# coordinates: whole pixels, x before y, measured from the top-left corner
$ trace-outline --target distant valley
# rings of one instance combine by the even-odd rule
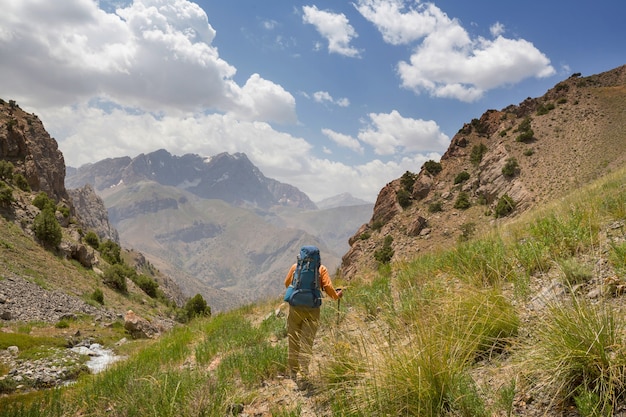
[[[305,244],[318,245],[322,251],[324,263],[332,273],[339,268],[342,255],[349,250],[348,240],[362,224],[367,223],[372,214],[373,205],[345,194],[320,202],[320,208],[297,188],[265,177],[243,154],[221,154],[208,158],[188,154],[178,158],[163,149],[149,154],[110,159],[76,168],[67,167],[66,188],[75,189],[90,184],[105,203],[110,223],[118,230],[121,245],[141,251],[149,261],[179,284],[186,295],[200,293],[216,311],[228,309],[245,303],[281,294],[284,273],[294,261],[299,247]]]

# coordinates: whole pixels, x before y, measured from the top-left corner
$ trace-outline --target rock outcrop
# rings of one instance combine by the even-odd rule
[[[23,174],[33,192],[44,191],[57,202],[69,200],[64,184],[66,171],[64,159],[55,139],[50,137],[42,123],[36,115],[25,112],[13,101],[6,102],[0,99],[0,160],[10,161],[15,166],[15,173]]]
[[[69,196],[82,225],[85,229],[94,231],[98,236],[101,241],[110,240],[119,243],[119,238],[118,231],[110,224],[107,210],[102,199],[96,194],[93,188],[90,184],[86,184],[81,188],[68,190]]]

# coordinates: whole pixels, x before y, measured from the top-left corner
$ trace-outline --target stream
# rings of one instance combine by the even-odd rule
[[[112,350],[103,348],[100,344],[94,343],[88,346],[78,346],[71,348],[71,350],[82,355],[90,356],[90,358],[85,364],[90,370],[94,374],[98,373],[106,369],[110,365],[126,357],[115,355]]]

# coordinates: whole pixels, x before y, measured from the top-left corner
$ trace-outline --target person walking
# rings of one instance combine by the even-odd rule
[[[290,378],[307,380],[309,367],[313,352],[313,344],[319,325],[321,298],[321,290],[334,300],[339,300],[343,295],[343,290],[334,288],[327,269],[321,262],[318,248],[314,246],[303,246],[300,251],[300,255],[297,262],[291,266],[285,278],[284,284],[287,290],[284,300],[289,302],[289,311],[287,320],[288,342],[288,365]]]

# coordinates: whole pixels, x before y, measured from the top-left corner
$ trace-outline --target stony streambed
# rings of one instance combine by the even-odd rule
[[[59,386],[72,382],[82,373],[97,373],[106,369],[109,365],[124,358],[117,355],[111,350],[104,348],[100,345],[87,340],[71,348],[49,348],[45,351],[40,353],[40,358],[19,359],[19,348],[12,346],[0,352],[0,363],[9,369],[8,373],[0,377],[0,393],[8,393],[22,390],[48,388]]]

